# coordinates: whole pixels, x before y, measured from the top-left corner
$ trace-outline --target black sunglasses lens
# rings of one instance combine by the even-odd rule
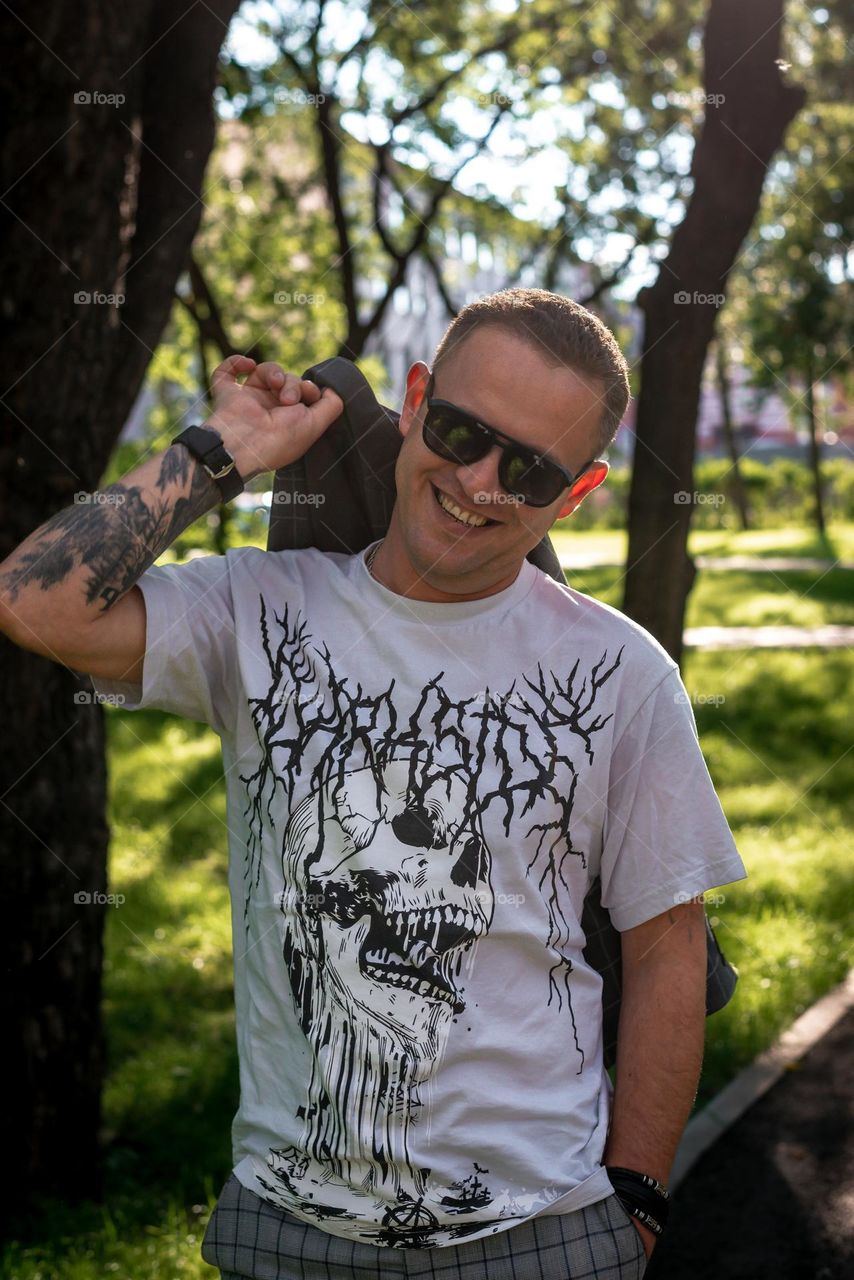
[[[448,460],[463,464],[468,464],[478,460],[486,454],[491,446],[488,434],[475,422],[441,409],[431,409],[428,414],[424,423],[424,440],[432,450]]]
[[[499,468],[499,477],[504,488],[532,506],[545,506],[555,501],[565,484],[564,477],[547,462],[526,450],[509,448],[504,451]]]
[[[494,438],[491,431],[464,414],[434,404],[430,406],[424,420],[423,431],[424,442],[438,455],[457,464],[470,464],[483,458],[493,446]],[[505,445],[502,450],[498,473],[502,486],[521,501],[533,506],[546,506],[554,502],[566,485],[564,476],[546,460],[540,458],[530,450],[520,446]]]

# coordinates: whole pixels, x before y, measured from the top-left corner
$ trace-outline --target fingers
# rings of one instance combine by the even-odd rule
[[[293,405],[301,401],[307,404],[314,404],[320,397],[320,390],[312,381],[301,379],[294,374],[285,372],[279,365],[273,362],[264,362],[256,366],[246,382],[246,386],[260,388],[274,395],[280,405]]]
[[[343,400],[329,387],[323,389],[322,393],[316,388],[318,394],[314,403],[308,407],[308,416],[312,427],[316,429],[319,434],[339,418],[344,410]]]
[[[219,390],[224,386],[234,384],[238,376],[254,369],[256,363],[251,357],[235,354],[227,357],[214,371],[211,378],[212,390]]]

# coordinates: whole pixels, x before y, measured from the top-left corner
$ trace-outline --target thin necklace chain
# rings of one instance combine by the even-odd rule
[[[366,565],[372,577],[376,580],[372,567],[377,554],[384,540],[380,540],[373,548],[366,559]]]

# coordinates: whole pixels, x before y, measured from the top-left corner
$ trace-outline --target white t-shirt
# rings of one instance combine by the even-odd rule
[[[596,875],[616,929],[628,930],[696,894],[746,876],[699,748],[690,702],[675,663],[652,637],[620,612],[556,582],[526,560],[512,586],[483,599],[443,605],[406,599],[373,580],[361,555],[242,548],[177,566],[151,567],[140,580],[148,614],[143,686],[96,680],[99,692],[125,695],[127,708],[154,707],[210,724],[221,737],[227,790],[240,1100],[233,1127],[235,1176],[258,1195],[331,1233],[369,1244],[411,1248],[450,1245],[509,1228],[538,1213],[569,1213],[614,1193],[602,1163],[612,1090],[602,1059],[601,976],[584,962],[583,900]]]

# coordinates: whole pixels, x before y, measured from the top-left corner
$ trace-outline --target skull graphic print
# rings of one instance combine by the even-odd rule
[[[477,941],[488,929],[492,913],[488,851],[475,822],[462,823],[463,785],[456,777],[436,781],[416,798],[409,791],[409,762],[392,759],[377,774],[369,767],[346,774],[334,806],[327,787],[301,802],[288,824],[283,858],[286,968],[303,1029],[314,1050],[297,1163],[302,1176],[332,1178],[399,1199],[423,1196],[423,1176],[408,1163],[408,1131],[421,1106],[417,1087],[437,1069],[454,1014],[464,1010],[464,966],[471,962]],[[273,1163],[279,1176],[298,1191],[301,1178],[281,1154]],[[352,1097],[361,1101],[356,1118],[352,1114]]]

